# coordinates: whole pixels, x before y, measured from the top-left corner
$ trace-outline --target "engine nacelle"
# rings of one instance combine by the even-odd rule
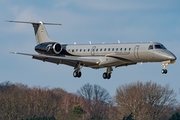
[[[39,44],[35,47],[35,51],[42,54],[51,55],[56,55],[60,54],[61,50],[62,52],[62,47],[59,43],[55,42],[48,42]]]

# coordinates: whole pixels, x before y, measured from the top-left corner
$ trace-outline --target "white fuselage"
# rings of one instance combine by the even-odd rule
[[[98,59],[101,61],[98,66],[92,66],[96,68],[111,66],[118,66],[131,64],[139,62],[159,62],[176,59],[176,57],[171,52],[164,48],[164,46],[161,48],[155,48],[155,45],[161,45],[162,47],[162,44],[155,42],[151,42],[147,43],[129,43],[109,44],[96,44],[76,45],[64,45],[63,48],[69,54],[64,54],[62,55],[86,58],[91,58]],[[149,49],[150,44],[151,45],[154,47],[151,49]]]

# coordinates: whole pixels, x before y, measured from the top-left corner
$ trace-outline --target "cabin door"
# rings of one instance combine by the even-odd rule
[[[136,45],[134,49],[134,56],[136,59],[140,59],[139,54],[139,47],[141,46],[137,45]]]
[[[91,54],[92,56],[95,55],[96,46],[93,46],[91,50]]]

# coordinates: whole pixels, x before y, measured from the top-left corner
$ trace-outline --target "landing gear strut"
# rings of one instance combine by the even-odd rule
[[[106,73],[105,71],[103,74],[103,78],[106,79],[110,79],[111,78],[111,74],[113,70],[112,67],[107,67]]]
[[[80,78],[82,74],[81,71],[80,71],[82,67],[81,67],[80,63],[77,63],[75,67],[74,68],[73,76],[76,77]]]
[[[168,62],[164,62],[163,64],[162,62],[163,69],[161,71],[162,74],[167,74],[168,71],[167,70],[166,68],[165,70],[166,66],[170,63]]]

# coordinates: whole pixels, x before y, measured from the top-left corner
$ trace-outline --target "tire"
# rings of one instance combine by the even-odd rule
[[[78,73],[77,77],[80,78],[82,74],[81,72],[76,72]]]
[[[107,74],[107,79],[110,79],[111,77],[111,73]]]
[[[103,78],[106,79],[107,79],[107,73],[105,73],[107,72],[103,73]]]
[[[164,69],[163,70],[162,68],[161,73],[164,74]]]
[[[75,76],[76,78],[78,74],[75,70],[73,73],[74,78]]]
[[[163,69],[161,70],[162,74],[167,74],[168,70],[167,72],[167,69]]]

